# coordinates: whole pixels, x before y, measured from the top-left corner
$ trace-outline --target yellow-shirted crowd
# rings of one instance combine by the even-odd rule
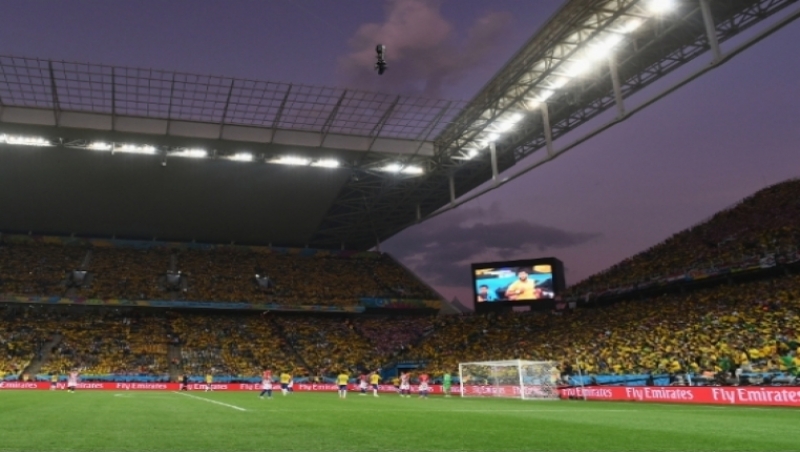
[[[752,258],[758,263],[758,258],[771,253],[797,252],[800,241],[800,180],[790,180],[763,189],[730,208],[719,212],[706,222],[680,232],[645,251],[627,259],[570,287],[569,294],[577,296],[636,285],[692,271],[734,265]]]

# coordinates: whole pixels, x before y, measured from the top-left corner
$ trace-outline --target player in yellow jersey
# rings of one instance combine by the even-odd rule
[[[378,397],[378,386],[381,378],[378,372],[376,371],[370,375],[370,383],[372,387],[374,397]]]
[[[521,269],[517,270],[518,280],[509,285],[505,294],[506,298],[513,301],[520,300],[532,300],[536,299],[535,282],[529,278],[529,275],[526,269]]]
[[[206,375],[205,379],[206,383],[206,387],[205,391],[207,392],[209,391],[213,391],[212,385],[213,381],[213,377],[210,373]]]
[[[339,397],[343,399],[346,398],[347,392],[347,387],[349,379],[349,375],[343,370],[337,377],[336,381],[337,381]]]
[[[51,376],[51,383],[50,390],[55,390],[57,389],[57,385],[59,378],[59,374],[55,373],[54,372]]]
[[[400,391],[400,380],[399,378],[395,376],[391,381],[392,381],[392,385],[394,386],[395,390],[399,395]]]
[[[282,394],[285,396],[288,394],[289,390],[289,384],[292,379],[292,375],[287,372],[283,372],[280,376],[280,381]]]

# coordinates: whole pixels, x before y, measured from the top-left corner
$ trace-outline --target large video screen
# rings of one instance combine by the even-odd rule
[[[555,258],[544,258],[515,261],[486,263],[472,265],[474,292],[476,304],[500,302],[504,303],[521,304],[535,303],[539,301],[553,300],[563,286],[563,265]]]

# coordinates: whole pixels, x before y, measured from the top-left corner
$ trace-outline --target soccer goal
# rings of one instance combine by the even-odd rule
[[[556,362],[543,361],[506,360],[504,361],[488,361],[460,363],[459,368],[460,392],[462,397],[495,397],[518,398],[525,400],[559,400],[559,394],[557,385],[560,375]]]

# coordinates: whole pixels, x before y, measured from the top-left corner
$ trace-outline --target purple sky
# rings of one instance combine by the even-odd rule
[[[558,159],[477,200],[406,231],[382,245],[449,298],[470,299],[469,262],[554,255],[565,262],[568,283],[574,283],[660,241],[769,184],[797,176],[800,169],[800,101],[800,59],[795,48],[800,40],[800,25],[792,24],[739,56],[628,120],[579,146]],[[355,86],[372,90],[420,94],[469,100],[561,4],[563,0],[430,0],[335,0],[209,1],[205,0],[53,1],[1,0],[0,9],[0,54],[49,58],[318,85]],[[372,73],[372,50],[378,39],[388,46],[390,70],[383,78]]]

